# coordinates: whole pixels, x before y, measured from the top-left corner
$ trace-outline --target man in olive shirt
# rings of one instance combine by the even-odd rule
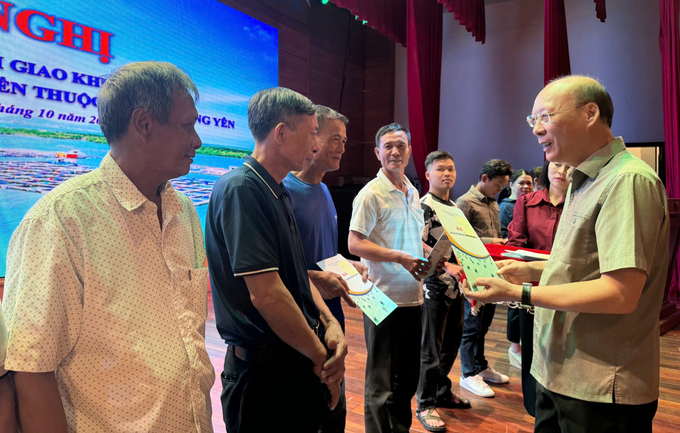
[[[547,262],[524,263],[509,261],[499,262],[500,271],[510,282],[499,279],[477,279],[475,283],[487,289],[472,294],[466,284],[462,285],[468,297],[486,302],[521,301],[536,305],[534,353],[531,372],[537,380],[536,431],[623,432],[650,432],[658,404],[660,359],[658,318],[664,289],[668,260],[669,221],[665,189],[655,172],[645,163],[627,151],[621,138],[615,138],[610,130],[613,116],[613,102],[601,83],[587,77],[571,76],[551,82],[537,95],[532,115],[527,119],[550,161],[570,164],[575,170],[551,256]],[[517,285],[541,279],[538,287]]]

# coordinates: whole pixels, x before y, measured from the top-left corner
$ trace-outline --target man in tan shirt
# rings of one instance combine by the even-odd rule
[[[207,314],[207,276],[201,224],[192,201],[173,187],[169,180],[187,174],[201,142],[194,128],[198,115],[194,103],[199,93],[188,75],[173,65],[159,61],[127,64],[113,72],[98,94],[99,125],[111,148],[96,170],[68,180],[43,197],[28,212],[12,236],[7,257],[7,274],[3,304],[9,336],[4,368],[13,373],[22,432],[73,432],[104,433],[153,432],[212,433],[210,391],[214,381],[214,371],[205,347],[205,322]]]
[[[546,262],[523,263],[510,261],[499,261],[500,272],[509,282],[499,279],[477,279],[476,284],[486,289],[473,293],[463,284],[467,297],[485,302],[518,301],[536,306],[534,355],[531,372],[537,380],[536,432],[650,432],[658,404],[660,359],[658,318],[664,289],[668,258],[669,222],[665,189],[655,172],[646,164],[626,150],[623,140],[612,135],[613,102],[601,83],[587,77],[571,76],[551,82],[537,95],[532,115],[527,119],[550,161],[569,164],[575,169],[550,259]],[[519,284],[539,280],[537,288]]]

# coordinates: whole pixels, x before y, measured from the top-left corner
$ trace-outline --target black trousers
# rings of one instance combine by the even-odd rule
[[[460,345],[462,336],[464,311],[463,307],[464,297],[461,295],[454,299],[447,298],[442,300],[425,299],[422,314],[422,334],[420,354],[420,376],[417,394],[418,410],[423,410],[436,407],[438,400],[450,398],[452,384],[448,376],[455,361]]]
[[[496,304],[487,304],[481,307],[477,316],[471,315],[471,304],[467,299],[464,303],[464,308],[465,314],[462,340],[460,349],[461,365],[461,372],[464,377],[468,377],[476,375],[488,367],[488,363],[484,355],[484,349],[485,337],[495,314]]]
[[[520,317],[520,308],[512,308],[508,307],[507,318],[507,324],[506,333],[508,341],[518,344],[521,342]]]
[[[419,376],[419,359],[421,336],[421,306],[398,308],[377,326],[364,315],[364,326],[367,355],[365,382],[364,416],[366,433],[385,433],[390,432],[407,433],[411,425],[412,415],[410,403],[416,392]]]
[[[536,379],[530,374],[533,355],[533,343],[534,315],[530,313],[525,309],[520,309],[519,321],[522,346],[521,351],[522,367],[521,371],[523,398],[525,408],[530,415],[535,416],[536,400]]]
[[[225,357],[224,370],[221,376],[223,388],[221,398],[224,420],[228,433],[292,431],[310,433],[317,433],[321,422],[322,416],[327,410],[327,389],[313,372],[311,361],[291,348],[275,354],[266,362],[247,362],[235,356],[234,352],[230,346]]]
[[[540,433],[652,433],[652,422],[658,407],[658,400],[647,404],[639,405],[625,405],[610,403],[601,403],[589,402],[572,398],[549,391],[541,385],[537,384],[537,393],[535,427],[535,432]]]

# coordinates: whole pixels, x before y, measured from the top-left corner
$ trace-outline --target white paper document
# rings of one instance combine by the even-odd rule
[[[423,279],[428,278],[435,274],[437,270],[437,266],[439,262],[445,255],[449,251],[451,251],[451,243],[445,231],[439,238],[437,242],[428,255],[427,260],[431,263],[431,267],[427,274],[425,275]]]
[[[480,289],[473,283],[478,277],[486,278],[493,277],[500,278],[497,273],[498,269],[494,261],[461,210],[457,208],[433,202],[433,208],[437,215],[453,247],[454,254],[463,268],[470,287],[473,292]]]
[[[396,304],[376,286],[370,281],[364,283],[361,275],[352,264],[349,263],[341,254],[334,256],[318,262],[317,265],[324,271],[329,271],[340,275],[347,283],[350,289],[349,294],[354,301],[364,314],[372,320],[376,325],[380,324],[383,320],[397,308]]]
[[[512,251],[507,251],[500,254],[504,257],[513,258],[529,261],[545,261],[549,259],[550,255],[548,254],[538,253],[525,250],[520,249]]]

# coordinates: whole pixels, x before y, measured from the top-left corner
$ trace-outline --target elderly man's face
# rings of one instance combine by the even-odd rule
[[[326,120],[320,128],[317,135],[317,140],[319,148],[318,152],[314,154],[313,163],[315,167],[324,172],[335,171],[340,168],[340,162],[345,151],[345,145],[347,141],[347,137],[345,124],[340,120]]]
[[[302,170],[310,164],[314,155],[319,149],[317,139],[318,125],[316,113],[312,115],[302,115],[300,120],[296,128],[292,129],[286,126],[284,135],[285,139],[283,145],[283,156],[286,161],[287,169],[291,171],[298,171]]]
[[[588,142],[586,138],[588,133],[587,122],[587,117],[584,112],[584,108],[576,106],[575,100],[566,87],[562,86],[548,86],[540,92],[535,101],[532,114],[537,114],[544,111],[550,114],[550,122],[546,124],[538,121],[532,132],[537,136],[539,142],[543,147],[547,159],[552,162],[565,163],[576,167],[589,154],[585,147]]]
[[[187,92],[175,92],[173,99],[173,108],[167,125],[162,125],[154,120],[153,125],[153,132],[150,143],[146,150],[156,163],[153,169],[157,170],[160,176],[166,179],[171,179],[186,175],[189,171],[197,150],[201,147],[202,143],[195,129],[195,125],[198,115],[193,99]]]
[[[404,131],[398,131],[385,134],[380,139],[380,147],[375,149],[376,156],[380,161],[383,169],[387,171],[398,173],[403,173],[408,163],[411,152],[411,148],[408,142],[408,137]]]

